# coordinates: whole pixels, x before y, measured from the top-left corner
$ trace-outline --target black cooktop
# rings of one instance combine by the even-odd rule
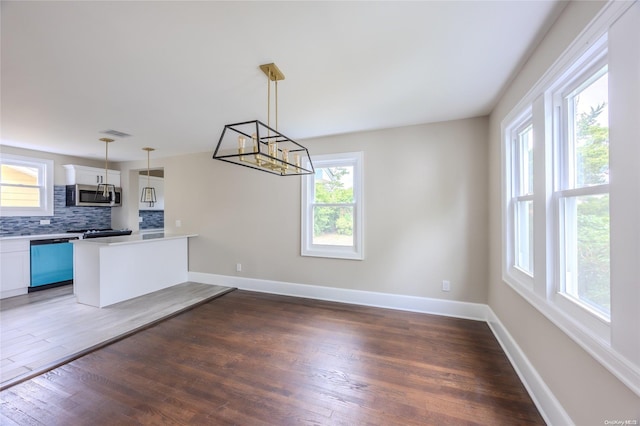
[[[126,229],[122,229],[116,230],[108,228],[109,229],[93,229],[73,230],[66,231],[69,233],[78,233],[83,235],[83,239],[91,238],[95,238],[117,236],[130,235],[132,232],[132,230]]]

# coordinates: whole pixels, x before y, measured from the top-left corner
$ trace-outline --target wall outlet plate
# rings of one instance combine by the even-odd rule
[[[443,280],[442,285],[442,291],[446,292],[450,291],[450,281],[447,280]]]

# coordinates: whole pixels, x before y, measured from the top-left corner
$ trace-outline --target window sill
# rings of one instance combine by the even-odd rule
[[[557,304],[546,300],[521,284],[512,282],[508,277],[503,277],[503,281],[563,332],[620,380],[638,395],[640,395],[640,369],[611,347],[609,336],[600,336],[578,321],[563,312]],[[555,299],[565,298],[563,295]]]
[[[342,248],[330,246],[315,246],[311,248],[302,248],[302,256],[328,258],[350,260],[364,260],[364,255],[361,253],[354,250],[353,247],[348,247]]]

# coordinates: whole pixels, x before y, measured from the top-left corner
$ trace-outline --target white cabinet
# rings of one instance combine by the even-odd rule
[[[139,210],[164,210],[164,178],[158,177],[150,176],[147,181],[147,175],[139,175],[139,182],[138,201],[142,193],[142,189],[148,186],[147,182],[149,182],[149,186],[153,187],[155,190],[157,200],[151,208],[148,203],[139,202]]]
[[[4,240],[0,242],[0,298],[4,298],[27,294],[30,283],[30,242],[27,238],[15,240]]]
[[[119,187],[121,186],[120,171],[114,170],[108,170],[108,174],[105,174],[105,169],[75,165],[63,165],[66,171],[66,184],[71,185],[78,184],[95,185],[107,183]]]

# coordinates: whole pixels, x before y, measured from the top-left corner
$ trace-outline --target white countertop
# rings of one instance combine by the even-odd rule
[[[198,234],[174,234],[163,232],[159,232],[157,233],[139,233],[122,236],[108,237],[73,240],[72,243],[79,244],[110,245],[108,246],[133,244],[156,242],[160,240],[165,240],[185,238],[196,237]]]
[[[81,233],[57,233],[55,234],[26,235],[12,236],[0,237],[0,241],[5,241],[25,239],[30,240],[39,240],[61,238],[66,238],[64,237],[71,238],[76,237],[81,238],[83,234]]]

